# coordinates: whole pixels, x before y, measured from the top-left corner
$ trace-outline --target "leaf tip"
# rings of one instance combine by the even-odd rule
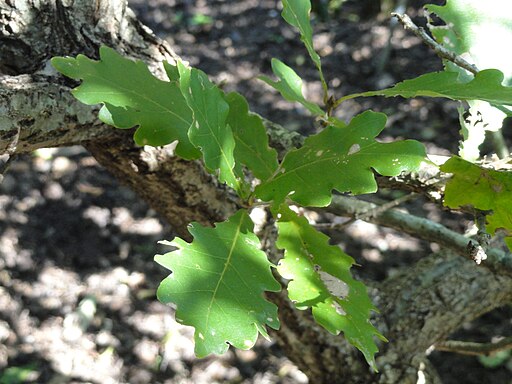
[[[57,71],[66,76],[75,79],[79,79],[80,77],[77,63],[75,58],[69,57],[62,57],[54,57],[50,60],[51,64]]]

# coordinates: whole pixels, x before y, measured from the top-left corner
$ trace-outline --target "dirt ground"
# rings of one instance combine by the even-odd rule
[[[0,383],[205,383],[307,383],[307,378],[283,354],[274,343],[261,340],[252,351],[231,350],[222,356],[197,360],[193,354],[192,329],[174,322],[173,309],[156,302],[155,289],[167,272],[153,262],[154,254],[165,251],[156,241],[173,238],[172,229],[128,189],[120,185],[80,146],[60,149],[43,150],[19,158],[11,167],[0,187]],[[319,102],[320,84],[296,33],[280,19],[278,2],[273,0],[176,1],[170,0],[130,0],[130,4],[140,19],[161,37],[167,39],[179,55],[207,73],[227,90],[236,90],[246,96],[253,110],[290,129],[306,133],[314,132],[316,126],[303,109],[284,101],[256,77],[270,74],[270,59],[275,56],[294,67],[305,80],[307,98]],[[442,68],[440,61],[414,37],[397,27],[390,40],[390,19],[382,13],[370,14],[359,1],[346,1],[339,11],[325,20],[315,19],[315,45],[321,54],[326,76],[338,95],[387,86],[401,80]],[[337,115],[345,120],[368,108],[387,113],[391,117],[383,137],[412,138],[423,141],[431,154],[446,154],[457,151],[458,125],[455,103],[436,100],[367,99],[347,102]],[[362,266],[357,272],[362,278],[379,281],[434,250],[436,246],[358,221],[342,234],[330,233]],[[436,352],[431,356],[445,383],[485,383],[512,384],[512,358],[505,358],[494,369],[475,358]],[[455,338],[486,342],[493,337],[510,335],[512,327],[512,308],[508,307],[493,312],[470,324],[463,324]],[[470,219],[454,215],[448,216],[419,198],[404,206],[410,211],[439,221],[461,232],[467,227]],[[415,18],[425,1],[409,1],[408,13]],[[394,193],[384,192],[380,199],[393,199]],[[385,53],[389,41],[390,49],[387,59]]]

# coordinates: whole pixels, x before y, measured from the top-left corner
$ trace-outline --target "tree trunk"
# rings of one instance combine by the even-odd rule
[[[54,56],[84,54],[96,58],[100,44],[106,44],[126,55],[146,61],[156,74],[162,74],[159,64],[162,60],[173,60],[174,54],[171,48],[138,22],[124,1],[104,0],[0,0],[0,153],[11,155],[30,151],[42,147],[82,144],[118,179],[132,188],[171,223],[180,236],[189,237],[185,226],[192,221],[210,223],[224,219],[237,208],[238,202],[234,196],[205,172],[199,162],[186,162],[174,157],[171,147],[157,148],[136,147],[131,137],[133,132],[116,130],[101,123],[96,116],[97,108],[82,105],[70,95],[69,89],[77,84],[56,74],[49,64],[49,59]],[[347,344],[341,336],[330,335],[315,323],[308,312],[295,310],[283,292],[270,296],[279,306],[283,329],[273,334],[287,354],[310,378],[312,383],[415,383],[420,375],[425,375],[435,382],[435,372],[430,376],[426,350],[433,344],[445,338],[462,324],[512,300],[512,278],[492,272],[447,251],[427,257],[414,267],[372,288],[371,295],[382,313],[373,320],[390,342],[382,345],[377,361],[380,373],[371,373],[361,354]],[[271,125],[274,144],[286,149],[301,140]],[[271,251],[274,258],[279,253]]]

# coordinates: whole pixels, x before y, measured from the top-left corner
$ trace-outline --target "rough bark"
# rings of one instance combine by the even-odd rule
[[[128,184],[169,221],[180,235],[186,236],[185,226],[190,220],[206,223],[223,219],[236,208],[237,203],[227,190],[215,183],[198,162],[185,162],[173,157],[172,148],[138,148],[133,143],[130,131],[115,131],[97,120],[94,108],[81,105],[70,96],[69,91],[74,84],[56,75],[47,62],[54,55],[74,55],[80,53],[95,57],[101,44],[107,44],[130,56],[144,60],[158,73],[159,61],[172,59],[174,55],[170,47],[156,38],[136,20],[124,1],[102,0],[91,1],[81,0],[0,0],[0,95],[0,152],[26,152],[44,146],[57,146],[83,143],[99,161],[124,183]],[[272,299],[279,304],[283,327],[275,336],[290,358],[316,383],[415,383],[422,363],[428,368],[425,351],[434,343],[445,338],[462,324],[512,300],[512,278],[477,267],[471,262],[447,252],[428,257],[416,266],[372,289],[372,296],[382,313],[374,321],[391,342],[382,346],[378,359],[380,374],[371,373],[359,353],[345,343],[341,336],[332,336],[315,324],[307,311],[296,311],[283,293],[272,295]],[[301,140],[278,131],[273,141],[285,148]],[[278,252],[270,251],[277,258]]]
[[[133,139],[125,134],[106,140],[86,142],[85,146],[101,164],[107,168],[114,176],[132,188],[146,201],[169,221],[180,236],[190,240],[190,234],[186,229],[188,224],[194,220],[208,225],[215,221],[222,221],[236,210],[236,202],[230,198],[229,192],[222,186],[220,186],[212,176],[206,172],[199,162],[189,162],[176,158],[173,153],[172,147],[166,147],[159,149],[148,147],[141,149],[133,146]]]

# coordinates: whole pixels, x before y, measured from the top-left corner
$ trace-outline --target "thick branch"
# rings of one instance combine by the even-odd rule
[[[38,148],[79,144],[83,141],[106,138],[114,134],[114,129],[100,122],[97,117],[97,108],[92,108],[79,102],[71,95],[69,87],[57,84],[56,78],[49,76],[38,76],[40,80],[34,81],[32,75],[11,76],[0,77],[0,108],[4,111],[0,117],[0,152],[23,153],[30,152]]]
[[[61,0],[50,0],[34,2],[30,0],[10,1],[0,0],[0,153],[4,152],[18,132],[19,138],[14,153],[29,152],[39,147],[67,145],[109,137],[114,129],[105,126],[97,119],[96,108],[85,106],[76,101],[68,91],[76,84],[57,75],[48,61],[54,56],[85,54],[91,57],[97,57],[100,45],[114,46],[117,50],[129,56],[145,61],[156,74],[162,75],[161,64],[163,60],[173,61],[175,54],[166,43],[158,39],[137,20],[124,1],[114,1],[106,0],[65,2]]]
[[[390,328],[383,332],[391,342],[385,345],[378,361],[385,372],[396,373],[407,371],[399,367],[401,363],[414,367],[430,346],[445,339],[463,323],[470,321],[495,308],[508,304],[512,298],[512,278],[508,276],[498,275],[486,269],[475,267],[474,263],[452,254],[443,252],[428,257],[410,269],[387,280],[378,287],[379,291],[374,300],[382,313],[381,322]],[[400,379],[394,382],[411,382]]]
[[[132,135],[121,132],[110,140],[92,141],[84,145],[99,162],[117,178],[125,183],[135,191],[157,211],[171,223],[178,235],[191,241],[187,226],[190,222],[197,221],[205,225],[221,221],[235,212],[237,207],[235,200],[231,198],[228,190],[219,184],[214,177],[206,172],[199,162],[191,162],[176,158],[173,152],[173,147],[169,146],[157,149],[152,147],[138,148],[134,145]]]

